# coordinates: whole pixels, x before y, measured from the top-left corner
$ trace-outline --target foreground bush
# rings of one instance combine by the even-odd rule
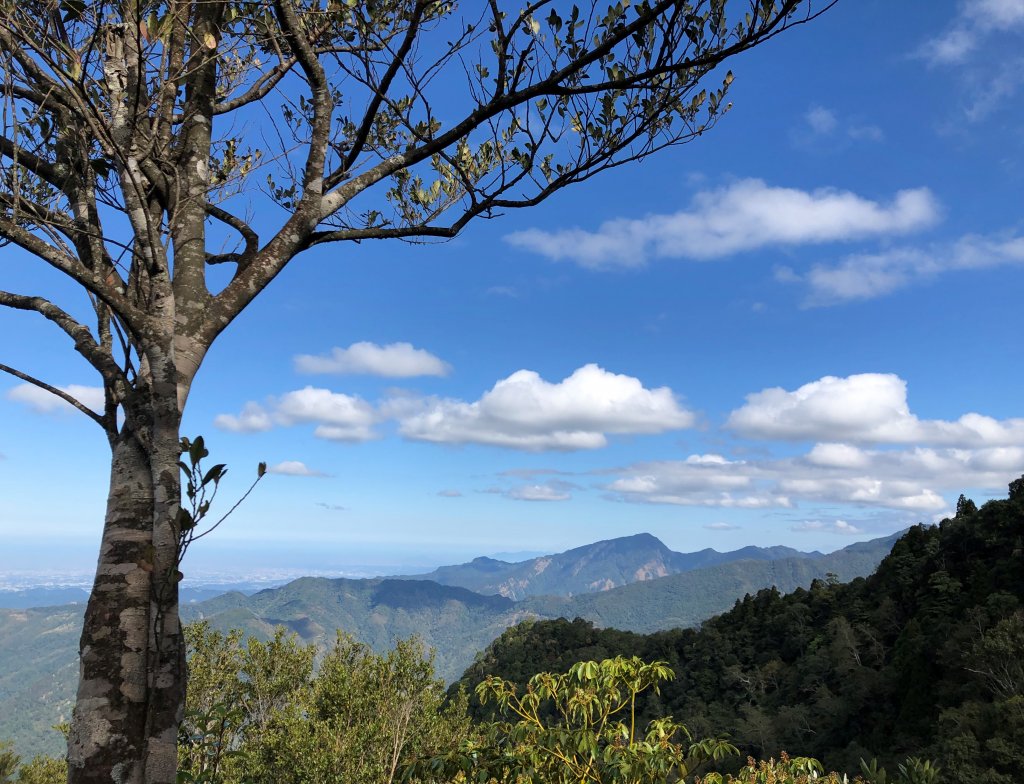
[[[656,719],[643,728],[636,726],[637,695],[649,690],[657,692],[660,683],[674,676],[663,662],[645,663],[638,658],[619,657],[598,662],[580,662],[563,674],[541,673],[530,679],[523,694],[509,681],[489,676],[475,691],[482,703],[495,702],[503,719],[479,725],[479,733],[448,754],[421,760],[406,769],[405,777],[440,782],[453,781],[542,782],[553,784],[638,784],[683,779],[703,764],[738,752],[724,739],[693,740],[687,728],[670,717]]]
[[[341,633],[315,669],[316,649],[279,630],[268,643],[252,639],[243,643],[239,632],[224,635],[202,624],[189,628],[190,678],[186,717],[179,742],[180,782],[268,784],[327,784],[340,783],[387,784],[394,780],[399,769],[413,759],[455,747],[469,734],[464,699],[444,706],[444,684],[434,676],[432,661],[417,640],[402,641],[388,654],[378,654]]]

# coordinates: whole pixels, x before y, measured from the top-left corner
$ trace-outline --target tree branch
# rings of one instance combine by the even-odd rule
[[[678,0],[659,0],[648,5],[635,6],[636,18],[609,29],[597,43],[579,51],[559,68],[554,62],[549,72],[511,92],[496,90],[486,102],[479,104],[443,134],[418,138],[418,143],[379,160],[377,164],[323,194],[317,225],[333,216],[359,194],[400,171],[406,171],[468,138],[473,132],[503,114],[538,98],[593,95],[592,85],[577,78],[600,65],[605,58],[677,8]],[[379,238],[452,237],[471,218],[497,206],[510,207],[534,205],[560,187],[588,176],[587,169],[595,164],[600,169],[617,165],[613,157],[643,136],[635,128],[613,143],[599,142],[592,151],[586,138],[581,143],[581,159],[570,165],[571,176],[560,176],[541,187],[534,198],[497,201],[495,192],[475,203],[456,221],[447,227],[414,226],[377,229],[346,229],[316,233],[315,225],[304,232],[309,193],[305,191],[299,207],[245,270],[241,270],[216,299],[209,328],[218,331],[261,291],[302,248],[331,241]],[[727,46],[728,32],[714,31],[711,43],[698,47],[693,56],[671,63],[672,47],[660,53],[644,72],[654,81],[668,74],[683,74],[684,85],[696,82],[718,64],[761,43],[789,27],[804,23],[835,3],[827,1],[823,10],[795,20],[791,16],[803,0],[783,0],[770,16],[757,18]],[[319,89],[319,67],[309,43],[298,40],[292,44],[315,91]],[[293,9],[281,0],[276,0],[277,16],[286,30],[291,20],[290,44],[295,38]],[[641,88],[630,74],[616,79],[603,78],[601,84],[609,90]],[[706,129],[689,127],[669,143],[677,143]],[[380,108],[389,98],[378,90],[371,103]],[[642,155],[664,145],[646,145]],[[653,126],[642,121],[637,124],[649,132]],[[338,172],[332,172],[326,181],[332,185]],[[312,176],[307,158],[306,183]],[[673,31],[662,30],[662,36],[670,36]],[[651,84],[652,91],[663,85]]]
[[[20,211],[38,227],[46,227],[55,229],[65,236],[68,240],[74,242],[79,233],[68,216],[60,212],[56,212],[45,206],[22,196],[0,193],[0,206],[7,208],[13,213]]]
[[[255,255],[259,248],[259,236],[248,223],[218,206],[207,202],[206,209],[208,215],[234,229],[242,236],[246,246],[242,253],[224,254],[211,254],[207,256],[207,264],[222,263],[228,261],[235,261],[241,266],[247,265]]]
[[[64,178],[61,174],[66,174],[61,166],[50,162],[26,150],[4,136],[0,136],[0,156],[6,157],[24,167],[55,187],[63,191]]]
[[[319,220],[319,208],[324,188],[324,168],[327,144],[329,140],[333,107],[333,101],[326,74],[316,52],[307,39],[293,7],[287,0],[274,0],[275,12],[289,45],[294,53],[311,87],[313,106],[313,111],[307,157],[303,178],[303,192],[293,218],[307,220],[306,212],[315,209],[315,220],[305,233],[311,231]]]
[[[109,305],[134,331],[141,327],[142,315],[127,301],[122,292],[116,291],[101,275],[98,270],[89,270],[80,264],[78,260],[36,236],[7,218],[0,216],[0,234],[70,277],[91,293]]]
[[[90,363],[104,378],[112,383],[122,383],[127,384],[127,380],[111,354],[103,349],[93,336],[89,329],[79,322],[58,306],[41,297],[20,295],[5,291],[0,291],[0,305],[19,310],[36,312],[56,325],[71,338],[78,353]]]
[[[215,105],[214,114],[219,115],[228,113],[262,99],[271,92],[295,65],[297,60],[291,59],[284,62],[280,62],[271,70],[264,74],[243,94],[234,98],[219,102]]]
[[[86,406],[67,392],[4,364],[0,364],[0,371],[7,373],[28,383],[38,387],[60,398],[87,416],[101,426],[105,432],[109,430],[107,419]]]
[[[289,0],[274,0],[275,15],[287,41],[311,87],[313,111],[308,148],[302,179],[302,193],[293,213],[273,238],[244,268],[240,268],[231,282],[216,298],[206,314],[203,331],[207,340],[212,340],[295,255],[321,220],[324,185],[324,172],[334,104],[327,76],[315,50],[308,40]]]
[[[337,177],[339,181],[352,166],[362,151],[381,105],[386,97],[391,84],[403,65],[406,57],[413,45],[428,3],[417,2],[403,40],[379,84],[373,87],[373,95],[357,131],[351,148],[338,172],[328,177],[329,182]]]

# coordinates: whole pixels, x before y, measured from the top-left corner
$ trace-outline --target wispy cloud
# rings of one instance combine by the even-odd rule
[[[705,524],[703,528],[714,531],[728,531],[739,530],[740,526],[725,522],[712,522],[714,523]]]
[[[523,468],[521,469],[510,469],[500,472],[498,476],[509,477],[514,477],[522,479],[532,479],[539,476],[552,475],[570,475],[571,472],[552,468]]]
[[[576,228],[553,231],[530,229],[505,236],[507,242],[556,260],[568,260],[589,268],[641,266],[650,258],[714,259],[765,247],[811,245],[909,233],[935,224],[940,216],[939,204],[927,187],[900,191],[888,202],[875,201],[848,191],[828,188],[810,191],[770,186],[761,180],[745,179],[723,188],[696,194],[689,209],[666,215],[653,215],[640,219],[618,219],[606,222],[593,231]]]
[[[514,299],[519,297],[519,292],[515,287],[503,285],[496,285],[488,288],[485,293],[490,296],[496,296],[510,298]]]
[[[880,127],[874,124],[851,121],[840,117],[836,111],[820,105],[812,105],[804,115],[804,123],[797,135],[797,140],[824,139],[877,142],[884,140],[884,133]]]
[[[315,505],[326,510],[339,512],[343,511],[347,511],[347,507],[337,504],[325,502],[316,502]]]
[[[565,501],[571,499],[571,492],[548,483],[546,484],[537,484],[525,485],[513,488],[505,492],[506,497],[516,500],[539,502],[546,502]]]
[[[818,520],[806,521],[791,527],[790,530],[803,533],[821,533],[823,532],[844,535],[859,535],[865,532],[864,530],[842,519],[838,519],[830,523],[826,523]]]
[[[964,115],[969,122],[976,123],[986,119],[1001,106],[1007,105],[1024,83],[1024,57],[1011,57],[1004,58],[984,69],[984,73],[971,74],[968,79],[969,98],[964,107]]]
[[[805,115],[805,119],[807,124],[814,133],[821,135],[827,135],[833,133],[838,127],[838,120],[834,111],[825,108],[821,106],[812,106]]]
[[[459,498],[463,496],[463,494],[461,491],[453,489],[445,489],[438,492],[437,495],[442,497],[451,498]]]
[[[56,414],[77,413],[76,409],[61,398],[33,384],[24,383],[11,388],[7,393],[8,399],[28,406],[32,411],[42,414]],[[104,392],[102,387],[72,384],[58,388],[76,399],[88,408],[101,413],[104,406]]]
[[[962,0],[958,14],[944,31],[920,46],[916,54],[932,65],[957,65],[965,62],[978,51],[989,37],[1002,33],[1012,33],[1024,28],[1024,0]]]
[[[521,484],[509,487],[493,486],[481,491],[490,494],[499,495],[505,498],[518,501],[541,502],[556,502],[567,501],[572,498],[572,491],[582,489],[580,485],[565,480],[553,479],[545,482]]]
[[[1009,104],[1009,100],[1024,84],[1024,57],[1020,56],[1021,44],[1020,35],[1024,28],[1024,0],[961,0],[958,12],[942,32],[920,45],[913,54],[933,68],[947,68],[954,78],[962,100],[953,103],[958,106],[964,119],[971,123],[981,122],[1001,106]]]
[[[328,355],[298,355],[294,361],[296,372],[311,374],[362,374],[393,378],[404,378],[420,376],[446,376],[451,370],[450,365],[424,349],[415,348],[412,344],[405,342],[394,343],[382,346],[366,341],[354,343],[347,348],[334,347]]]
[[[950,272],[974,270],[1024,264],[1024,238],[1015,234],[992,235],[967,235],[951,243],[932,245],[926,248],[895,247],[877,253],[851,255],[834,265],[818,264],[802,275],[787,267],[776,269],[776,279],[781,282],[805,284],[808,288],[807,306],[824,306],[850,301],[877,298]]]

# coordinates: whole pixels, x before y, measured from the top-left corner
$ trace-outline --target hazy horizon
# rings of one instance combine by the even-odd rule
[[[557,553],[603,540],[599,539],[574,544],[558,550],[481,552],[440,548],[432,554],[417,550],[400,549],[393,551],[367,549],[361,553],[325,552],[323,547],[282,552],[279,546],[269,549],[250,548],[240,551],[236,548],[214,547],[188,555],[184,567],[185,583],[190,586],[229,583],[280,583],[306,576],[365,578],[399,574],[410,575],[430,572],[438,567],[464,563],[481,556],[514,562]],[[86,562],[87,548],[42,546],[16,542],[0,553],[0,591],[42,586],[87,586],[92,580],[92,565]],[[845,542],[831,549],[795,548],[803,552],[833,553],[854,542]],[[25,567],[27,563],[41,563],[50,562],[50,567]],[[688,553],[703,549],[682,550],[665,543],[672,550]],[[869,537],[861,541],[885,537]]]

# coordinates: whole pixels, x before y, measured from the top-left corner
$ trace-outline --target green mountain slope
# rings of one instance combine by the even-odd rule
[[[0,609],[0,739],[10,739],[16,741],[18,753],[27,758],[39,753],[54,753],[63,747],[63,738],[51,727],[70,718],[78,670],[77,655],[84,606],[71,606],[18,610]]]
[[[1012,483],[1010,499],[986,503],[980,510],[962,499],[957,516],[933,527],[916,526],[905,534],[872,576],[843,585],[820,581],[785,596],[773,588],[742,599],[731,611],[705,622],[700,630],[677,630],[642,636],[594,628],[586,622],[549,621],[520,625],[498,638],[462,677],[468,687],[491,673],[522,682],[536,672],[564,668],[566,662],[624,654],[668,661],[678,677],[643,707],[645,717],[672,714],[700,736],[727,733],[744,752],[765,757],[787,750],[824,759],[827,768],[856,773],[858,759],[876,757],[891,770],[908,754],[937,760],[947,784],[1018,784],[1024,780],[1024,478]]]
[[[530,611],[503,597],[481,595],[467,590],[426,581],[302,578],[279,588],[262,591],[250,597],[239,594],[228,594],[182,610],[186,621],[208,619],[217,629],[237,628],[260,638],[269,637],[276,626],[285,626],[308,642],[329,643],[339,628],[379,651],[390,649],[399,640],[415,634],[436,651],[436,668],[441,677],[454,678],[471,661],[474,655],[510,625],[532,616]]]

